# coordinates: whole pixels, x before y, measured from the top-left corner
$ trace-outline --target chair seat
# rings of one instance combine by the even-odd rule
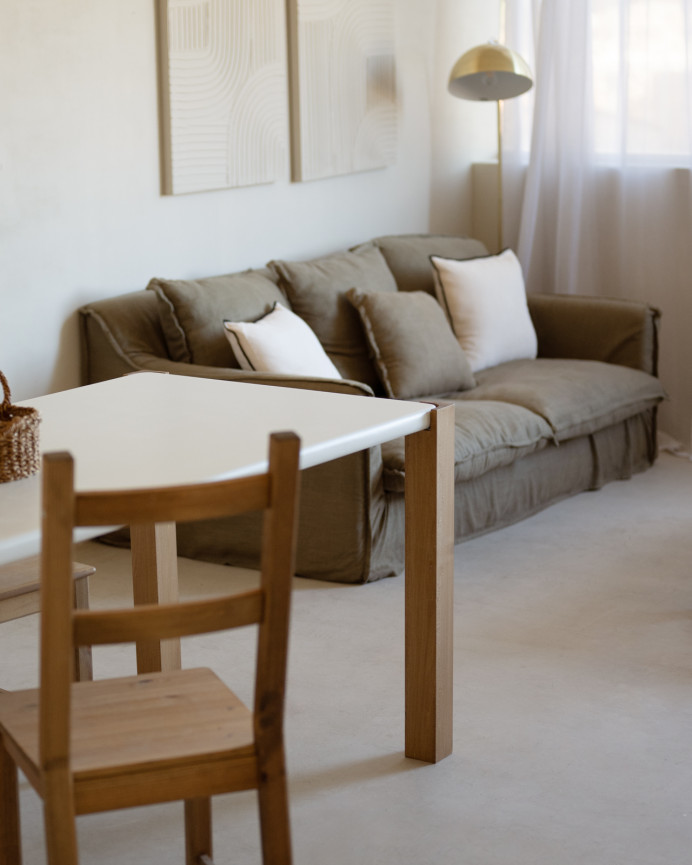
[[[86,813],[118,807],[121,798],[130,805],[180,798],[176,780],[185,778],[188,790],[190,769],[205,775],[203,788],[208,791],[210,774],[218,773],[218,793],[250,788],[257,784],[252,714],[240,700],[209,668],[196,668],[74,684],[72,690],[71,760],[74,771],[76,813]],[[7,736],[18,763],[32,784],[38,784],[38,689],[0,693],[0,713],[3,719],[2,730]],[[231,784],[224,780],[224,769],[232,763],[236,772],[242,762],[247,762],[247,772]],[[142,782],[159,774],[169,794],[163,797],[160,787],[153,797]]]

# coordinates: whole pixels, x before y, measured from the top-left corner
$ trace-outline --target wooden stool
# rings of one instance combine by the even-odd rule
[[[0,623],[6,622],[39,612],[40,608],[40,558],[36,556],[16,562],[0,566]],[[75,562],[73,566],[74,590],[74,608],[85,610],[89,608],[89,598],[88,577],[95,573],[95,567]],[[92,679],[92,659],[90,647],[81,647],[75,652],[76,678],[81,681]]]

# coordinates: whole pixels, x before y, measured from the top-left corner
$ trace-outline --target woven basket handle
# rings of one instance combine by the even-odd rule
[[[11,406],[11,395],[10,388],[4,373],[0,370],[0,381],[2,384],[4,394],[4,398],[2,404],[0,404],[0,416],[5,418],[12,417]]]

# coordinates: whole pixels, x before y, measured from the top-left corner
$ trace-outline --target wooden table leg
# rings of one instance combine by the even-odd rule
[[[175,603],[178,599],[177,550],[174,523],[142,524],[131,526],[133,590],[135,604],[166,603]],[[159,642],[143,641],[136,644],[138,673],[146,673],[164,670],[179,669],[181,665],[180,642],[178,638]]]
[[[406,717],[405,756],[429,762],[436,762],[452,753],[453,581],[454,494],[454,406],[447,405],[433,409],[430,416],[430,429],[406,436],[405,465],[406,469],[405,492],[405,695]]]

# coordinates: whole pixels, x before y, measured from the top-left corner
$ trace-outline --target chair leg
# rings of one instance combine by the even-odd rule
[[[21,843],[17,769],[15,764],[6,749],[0,737],[0,862],[4,865],[21,865]]]
[[[75,648],[75,673],[77,681],[89,681],[93,679],[92,646],[80,646]],[[89,610],[89,588],[87,576],[74,580],[74,608],[78,610]]]
[[[212,833],[211,802],[210,798],[197,798],[184,801],[186,854],[186,865],[200,865],[200,862],[211,862],[212,852]]]
[[[71,781],[66,770],[45,773],[44,812],[45,840],[48,865],[78,865],[78,857],[76,823]]]
[[[264,865],[291,865],[292,860],[287,788],[283,755],[275,760],[275,770],[269,774],[260,771],[261,780],[258,789],[261,838]]]

